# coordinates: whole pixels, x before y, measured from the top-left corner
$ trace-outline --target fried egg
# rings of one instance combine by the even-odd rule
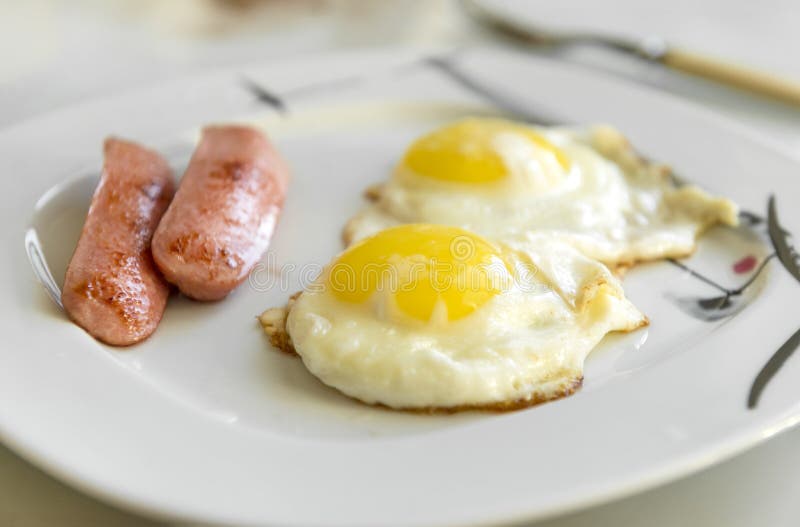
[[[512,409],[568,395],[581,386],[585,356],[610,332],[634,330],[648,321],[625,296],[619,282],[604,265],[550,236],[530,237],[524,242],[497,243],[458,227],[424,224],[406,224],[386,229],[349,247],[324,269],[318,279],[292,302],[287,314],[271,310],[262,315],[262,323],[274,336],[277,323],[309,371],[327,385],[363,402],[401,409],[433,410],[486,409]]]
[[[523,240],[529,232],[549,233],[579,249],[582,253],[612,266],[669,257],[680,257],[693,253],[698,235],[714,224],[737,225],[738,207],[727,199],[712,196],[694,185],[676,186],[667,167],[646,161],[636,154],[621,133],[607,126],[584,129],[538,128],[500,119],[472,118],[450,124],[421,137],[409,147],[388,182],[369,193],[373,202],[348,222],[344,239],[349,243],[400,223],[437,223],[461,227],[498,240]]]

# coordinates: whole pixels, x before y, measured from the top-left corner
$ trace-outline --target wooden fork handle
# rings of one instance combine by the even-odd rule
[[[715,58],[679,49],[668,49],[660,59],[663,63],[671,68],[728,85],[743,90],[800,107],[800,83],[757,70],[728,63]]]

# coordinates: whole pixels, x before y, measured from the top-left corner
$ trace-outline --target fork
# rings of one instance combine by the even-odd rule
[[[485,7],[477,0],[461,0],[461,5],[469,16],[494,32],[520,44],[541,47],[563,47],[579,45],[589,45],[602,47],[630,55],[686,73],[720,83],[800,108],[800,83],[765,72],[729,63],[693,52],[671,47],[661,38],[651,37],[636,41],[612,35],[584,32],[559,32],[539,26],[525,25],[500,15]]]

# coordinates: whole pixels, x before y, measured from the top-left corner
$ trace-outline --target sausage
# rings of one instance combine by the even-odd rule
[[[150,336],[160,322],[171,288],[155,267],[150,250],[151,238],[174,193],[173,174],[167,162],[159,154],[134,143],[110,137],[104,144],[104,163],[102,175],[95,191],[78,243],[67,270],[61,297],[63,306],[72,320],[100,341],[117,346],[132,345]]]
[[[222,299],[241,283],[266,251],[282,207],[288,182],[288,168],[265,136],[255,129],[243,126],[230,125],[206,127],[179,186],[174,199],[155,232],[152,244],[154,260],[164,276],[190,298],[206,301]]]

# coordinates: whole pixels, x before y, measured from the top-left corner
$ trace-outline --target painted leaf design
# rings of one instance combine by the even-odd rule
[[[776,211],[774,196],[770,196],[768,204],[768,233],[774,247],[779,260],[789,273],[800,283],[800,267],[797,262],[797,254],[794,249],[788,242],[788,235],[779,224]]]

